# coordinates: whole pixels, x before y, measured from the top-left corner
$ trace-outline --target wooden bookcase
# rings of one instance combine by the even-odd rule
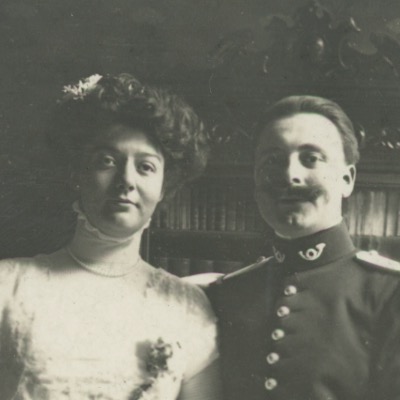
[[[253,190],[251,176],[251,168],[247,165],[211,166],[204,176],[181,190],[170,202],[159,209],[153,218],[152,224],[147,233],[146,242],[147,257],[153,265],[166,267],[167,257],[172,266],[178,265],[187,263],[189,258],[191,263],[190,273],[202,272],[214,270],[221,272],[227,272],[238,268],[254,260],[255,255],[261,255],[269,236],[266,228],[259,215],[253,196]],[[183,274],[187,267],[182,266]]]
[[[271,255],[271,232],[260,216],[254,200],[252,166],[248,164],[239,165],[215,164],[208,168],[205,175],[194,183],[180,191],[171,202],[158,210],[153,218],[152,224],[145,234],[144,255],[153,265],[169,269],[178,275],[215,271],[220,272],[229,272],[255,261],[258,257]],[[400,246],[400,164],[395,152],[378,151],[373,154],[365,154],[359,166],[355,192],[344,206],[344,214],[351,234],[357,246],[366,249],[378,249],[390,256],[397,247],[397,239]]]

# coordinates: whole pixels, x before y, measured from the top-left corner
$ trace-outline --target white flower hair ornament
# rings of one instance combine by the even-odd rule
[[[95,89],[98,82],[103,78],[102,75],[94,74],[84,79],[79,81],[76,85],[67,85],[63,87],[63,91],[65,94],[65,99],[81,100]]]

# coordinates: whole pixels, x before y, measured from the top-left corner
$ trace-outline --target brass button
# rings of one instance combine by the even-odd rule
[[[289,315],[290,314],[290,310],[289,307],[285,306],[282,306],[278,308],[277,312],[277,316],[281,318]]]
[[[297,290],[296,286],[292,285],[287,285],[289,286],[286,286],[284,290],[284,294],[287,296],[291,296],[297,294]]]
[[[272,352],[273,353],[269,353],[266,358],[268,364],[272,365],[278,362],[280,358],[279,354]]]
[[[271,336],[274,341],[280,340],[281,339],[285,336],[285,332],[281,329],[276,329],[272,332]]]
[[[265,381],[265,386],[266,390],[270,391],[276,388],[278,384],[277,380],[273,378],[267,378]]]

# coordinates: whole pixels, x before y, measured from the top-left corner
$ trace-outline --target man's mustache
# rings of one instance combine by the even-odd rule
[[[269,194],[272,198],[276,200],[281,199],[297,199],[307,201],[313,201],[325,194],[325,190],[321,187],[317,185],[311,186],[296,187],[288,186],[281,186],[277,185],[265,184],[262,189]]]

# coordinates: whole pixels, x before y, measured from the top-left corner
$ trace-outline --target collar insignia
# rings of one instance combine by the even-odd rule
[[[278,262],[279,263],[283,263],[285,259],[285,254],[284,254],[279,251],[273,246],[273,251],[275,258]]]
[[[321,255],[326,245],[325,243],[320,243],[315,246],[315,248],[310,248],[305,251],[306,252],[301,251],[298,253],[302,259],[306,260],[307,261],[314,261],[318,259]]]

